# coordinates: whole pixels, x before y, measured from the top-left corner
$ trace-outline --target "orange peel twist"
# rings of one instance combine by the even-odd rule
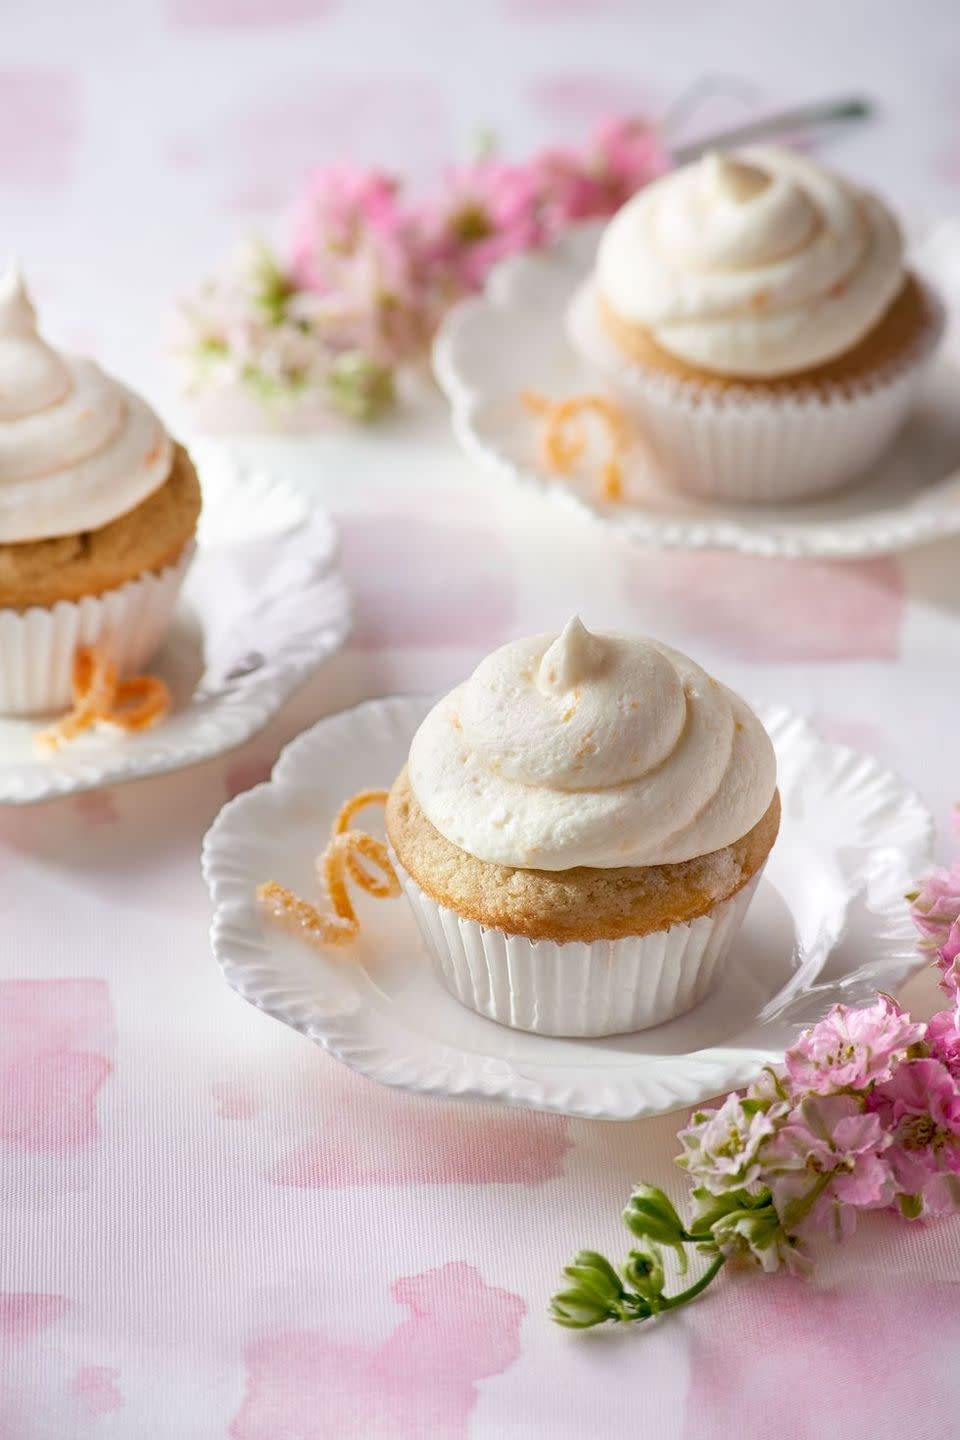
[[[554,474],[568,475],[585,453],[587,438],[583,420],[591,415],[602,423],[611,452],[600,467],[600,494],[607,501],[620,501],[623,497],[623,481],[622,458],[630,443],[629,423],[623,411],[609,398],[594,394],[576,396],[560,401],[554,401],[539,392],[528,390],[520,394],[524,407],[542,419],[541,452],[545,466]]]
[[[170,695],[167,685],[157,677],[149,675],[139,675],[120,682],[117,686],[112,707],[100,717],[103,723],[126,732],[135,733],[149,728],[160,720],[170,707]]]
[[[356,794],[344,803],[334,821],[331,833],[333,839],[350,830],[352,818],[361,810],[371,805],[386,805],[388,793],[385,789],[370,789]],[[367,875],[353,848],[347,847],[345,854],[345,864],[352,878],[362,887],[366,887]]]
[[[332,824],[330,841],[316,861],[318,875],[326,891],[333,913],[328,913],[273,880],[257,888],[258,903],[265,913],[312,943],[327,946],[345,945],[358,934],[360,923],[347,887],[347,876],[360,888],[378,899],[399,895],[400,885],[384,842],[362,830],[349,828],[354,816],[366,806],[386,803],[387,790],[368,790],[351,797],[341,808]]]
[[[324,914],[313,904],[304,900],[291,890],[272,881],[260,885],[257,890],[258,902],[263,912],[313,943],[328,945],[346,944],[356,934],[359,927],[356,920],[350,921],[336,915],[332,916]]]
[[[57,750],[83,732],[101,724],[126,733],[140,732],[157,723],[168,712],[171,702],[169,688],[157,677],[143,674],[120,681],[116,665],[104,651],[95,646],[80,646],[75,652],[71,679],[72,709],[52,726],[36,734],[35,743],[40,749]]]

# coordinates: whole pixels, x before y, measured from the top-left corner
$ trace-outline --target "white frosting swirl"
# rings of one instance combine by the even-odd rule
[[[100,528],[135,507],[166,480],[172,463],[172,444],[156,415],[142,399],[102,372],[92,361],[59,354],[38,336],[35,313],[17,269],[11,269],[0,278],[0,543],[20,543]]]
[[[662,348],[690,364],[723,375],[765,378],[809,369],[849,350],[877,323],[903,284],[902,239],[895,219],[878,199],[792,151],[762,148],[740,160],[714,153],[649,185],[623,207],[606,228],[598,253],[596,276],[598,292],[620,318],[648,329]]]
[[[582,866],[602,868],[675,863],[718,850],[745,835],[769,808],[776,786],[775,757],[768,735],[746,703],[681,654],[654,641],[617,634],[591,635],[575,617],[559,636],[541,635],[508,644],[483,660],[470,679],[434,707],[413,738],[408,765],[411,788],[428,819],[446,839],[480,860],[523,868],[559,870]]]

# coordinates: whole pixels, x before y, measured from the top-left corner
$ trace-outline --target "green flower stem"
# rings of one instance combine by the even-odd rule
[[[725,1263],[727,1256],[711,1247],[713,1258],[701,1277],[686,1288],[671,1296],[664,1293],[664,1272],[657,1246],[645,1251],[633,1250],[622,1268],[623,1283],[605,1258],[591,1251],[580,1251],[575,1262],[564,1270],[564,1276],[572,1285],[554,1295],[551,1304],[551,1315],[555,1322],[568,1328],[585,1329],[608,1323],[637,1323],[669,1310],[675,1310],[695,1299],[708,1287]],[[701,1241],[699,1249],[707,1248]]]
[[[675,1309],[692,1301],[708,1287],[726,1262],[727,1256],[719,1253],[711,1264],[699,1279],[684,1290],[673,1296],[663,1296],[660,1309],[665,1310]]]

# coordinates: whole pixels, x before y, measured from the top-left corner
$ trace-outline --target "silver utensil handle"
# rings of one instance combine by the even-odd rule
[[[797,129],[828,128],[862,122],[872,117],[875,108],[870,101],[860,96],[842,99],[812,103],[739,124],[694,142],[671,147],[671,155],[677,165],[689,163],[710,149],[720,149],[781,135]]]

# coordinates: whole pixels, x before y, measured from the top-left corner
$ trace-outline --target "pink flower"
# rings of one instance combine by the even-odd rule
[[[585,153],[561,149],[545,150],[530,163],[538,175],[544,221],[551,235],[580,220],[609,217],[641,187],[669,169],[669,160],[654,129],[640,120],[609,119],[601,123],[591,138]]]
[[[936,952],[936,963],[942,972],[938,987],[946,994],[953,997],[956,1002],[960,1004],[960,920],[954,922],[947,936],[946,942]]]
[[[329,288],[331,258],[353,255],[373,233],[384,238],[393,237],[402,229],[403,221],[398,202],[399,184],[395,178],[381,171],[334,167],[312,171],[307,178],[295,209],[291,247],[292,270],[299,283],[309,289],[322,290]]]
[[[448,275],[452,291],[472,291],[481,287],[491,267],[507,256],[541,245],[546,237],[541,217],[541,189],[535,167],[508,164],[495,159],[486,160],[448,172],[443,198],[425,204],[417,219],[425,263]]]
[[[404,246],[395,236],[369,235],[348,255],[332,257],[328,269],[329,288],[316,293],[303,292],[302,304],[309,309],[337,349],[365,352],[385,364],[396,364],[419,355],[429,336],[418,280]]]
[[[944,1010],[933,1015],[927,1024],[926,1043],[933,1058],[943,1063],[954,1076],[960,1076],[960,1026],[957,1010]]]
[[[325,385],[330,365],[337,353],[327,332],[299,312],[302,297],[277,259],[264,245],[250,244],[240,249],[217,282],[204,288],[194,300],[183,305],[180,314],[181,354],[195,385],[216,388],[248,387],[265,405],[294,400],[307,391]]]
[[[593,168],[606,179],[611,197],[616,193],[620,196],[616,204],[621,204],[645,184],[662,174],[669,168],[669,158],[655,129],[643,120],[610,118],[600,123],[592,137],[589,152]]]
[[[945,941],[938,951],[939,962],[943,966],[950,966],[960,954],[960,917],[952,924]]]
[[[864,1113],[858,1100],[851,1096],[807,1096],[764,1149],[764,1177],[770,1188],[777,1211],[786,1234],[800,1236],[820,1228],[828,1228],[836,1238],[845,1238],[855,1230],[857,1211],[885,1207],[893,1199],[894,1187],[883,1153],[891,1143],[877,1115]]]
[[[859,1010],[837,1004],[822,1021],[802,1034],[785,1055],[786,1070],[797,1088],[823,1094],[846,1087],[861,1088],[873,1081],[887,1078],[911,1045],[923,1038],[925,1026],[915,1022],[887,996],[880,996],[874,1005]]]
[[[955,861],[950,868],[940,868],[933,871],[913,898],[911,915],[921,936],[919,949],[933,953],[934,960],[942,972],[939,988],[956,999],[960,993],[960,883],[960,861]],[[955,825],[960,822],[955,811]]]
[[[951,1179],[960,1173],[960,1092],[947,1066],[936,1058],[925,1058],[903,1063],[890,1080],[879,1086],[870,1098],[871,1109],[880,1119],[892,1142],[886,1157],[899,1189],[907,1196],[923,1196],[926,1209],[938,1212],[956,1207],[960,1186]]]
[[[183,355],[194,387],[246,385],[266,404],[321,395],[352,414],[366,416],[385,407],[394,391],[394,371],[401,365],[424,362],[438,324],[452,302],[483,285],[492,266],[507,256],[542,245],[575,220],[610,214],[641,185],[667,168],[667,158],[652,128],[637,120],[605,121],[583,152],[552,150],[519,165],[489,157],[448,173],[440,196],[412,206],[395,177],[380,169],[344,166],[321,167],[308,175],[294,208],[288,267],[260,248],[252,271],[223,276],[182,309]]]
[[[731,1211],[720,1217],[711,1228],[711,1237],[721,1253],[750,1261],[767,1273],[773,1273],[784,1265],[791,1273],[804,1276],[810,1274],[812,1267],[810,1260],[802,1245],[784,1231],[770,1204],[758,1209],[744,1208]]]
[[[616,207],[611,188],[604,178],[589,168],[581,155],[574,151],[555,149],[544,151],[530,163],[538,178],[538,187],[543,199],[543,219],[551,236],[577,221],[608,216]]]
[[[400,205],[397,181],[382,172],[335,168],[313,172],[306,183],[296,210],[291,251],[291,271],[300,289],[293,303],[300,309],[297,318],[321,330],[333,354],[360,353],[379,367],[389,367],[422,356],[438,317],[424,268],[414,218]]]
[[[960,918],[960,860],[950,868],[937,868],[930,874],[912,900],[911,915],[921,937],[920,948],[929,951],[939,951],[951,944],[951,934]],[[960,940],[954,942],[960,949]]]
[[[764,1142],[774,1133],[778,1116],[775,1110],[760,1103],[754,1104],[735,1093],[730,1095],[719,1109],[694,1112],[691,1118],[693,1123],[678,1134],[684,1151],[677,1161],[705,1188],[717,1195],[733,1189],[748,1189],[761,1181],[763,1169],[759,1155]]]

